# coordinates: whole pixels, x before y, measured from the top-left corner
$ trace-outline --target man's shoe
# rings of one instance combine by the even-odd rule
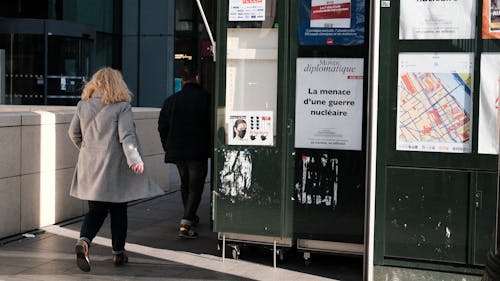
[[[119,254],[114,254],[112,255],[112,259],[114,266],[121,266],[128,262],[128,256],[123,253]]]
[[[198,238],[198,235],[190,226],[186,225],[181,225],[179,229],[178,236],[181,238],[187,239],[191,239]]]
[[[85,272],[89,272],[91,268],[90,267],[89,250],[89,246],[86,241],[79,239],[81,240],[78,240],[75,246],[76,260],[77,265],[81,270]]]

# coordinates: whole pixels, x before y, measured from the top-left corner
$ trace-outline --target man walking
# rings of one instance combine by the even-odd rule
[[[158,129],[165,154],[165,163],[172,163],[176,164],[181,180],[181,193],[184,210],[184,214],[180,222],[179,237],[184,238],[197,238],[198,234],[191,228],[199,222],[197,211],[200,203],[208,167],[207,163],[210,153],[211,117],[210,113],[211,101],[210,94],[202,89],[199,84],[197,71],[191,66],[185,66],[181,73],[182,89],[164,101],[158,121]]]

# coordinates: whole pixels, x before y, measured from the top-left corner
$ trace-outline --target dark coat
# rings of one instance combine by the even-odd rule
[[[158,129],[165,154],[165,163],[174,163],[178,160],[205,160],[210,157],[211,143],[211,101],[210,94],[202,89],[198,84],[192,83],[188,83],[183,86],[182,90],[169,97],[164,102],[160,114],[158,122]]]

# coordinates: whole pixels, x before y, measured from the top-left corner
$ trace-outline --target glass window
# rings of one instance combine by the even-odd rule
[[[44,52],[43,35],[11,34],[4,34],[0,36],[0,49],[4,49],[6,58],[5,67],[6,76],[5,77],[5,104],[26,104],[41,105],[44,101]]]
[[[48,49],[47,102],[50,105],[75,105],[80,98],[82,88],[84,82],[90,74],[90,54],[92,41],[83,39],[58,36],[49,36]]]
[[[278,32],[276,21],[276,1],[262,1],[262,8],[257,5],[250,7],[236,7],[229,1],[229,18],[227,35],[226,74],[226,102],[225,115],[226,143],[230,145],[275,145],[277,102]],[[262,18],[262,21],[251,21],[255,18]]]

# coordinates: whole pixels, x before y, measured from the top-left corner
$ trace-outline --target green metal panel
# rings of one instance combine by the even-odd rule
[[[380,264],[451,271],[471,272],[475,266],[485,263],[485,254],[491,243],[491,237],[494,226],[494,215],[496,207],[496,181],[497,155],[478,154],[478,125],[480,74],[480,53],[485,52],[500,52],[500,44],[498,40],[481,40],[481,21],[482,1],[476,1],[476,29],[475,39],[459,40],[399,40],[399,1],[390,1],[390,7],[380,9],[380,32],[378,118],[375,229],[374,263]],[[472,153],[448,153],[401,151],[396,150],[398,66],[398,55],[403,52],[445,52],[474,53],[474,64],[472,98]],[[443,252],[443,235],[434,233],[431,225],[426,219],[447,218],[445,205],[453,210],[452,232],[453,247]],[[410,220],[415,231],[411,234],[403,229],[400,224],[401,220]],[[425,201],[416,200],[404,205],[397,200],[407,201],[405,196],[414,197],[425,196]],[[475,208],[475,195],[480,193],[480,208]],[[420,233],[425,237],[425,241],[421,238]]]
[[[225,131],[224,124],[226,100],[226,64],[228,17],[228,1],[218,1],[217,44],[216,56],[217,54],[216,71],[217,78],[215,100],[216,114],[215,112],[216,128],[214,143],[214,194],[213,198],[214,214],[214,231],[281,237],[291,237],[291,222],[293,215],[291,205],[291,190],[285,188],[286,172],[286,157],[285,150],[287,139],[287,122],[285,108],[288,96],[288,13],[289,5],[287,1],[278,1],[277,14],[278,24],[273,27],[279,29],[277,104],[275,119],[276,123],[276,138],[273,146],[230,146],[225,143]],[[251,163],[251,183],[243,196],[229,196],[222,191],[223,186],[222,181],[225,172],[224,168],[239,165],[238,161],[234,161],[234,156],[239,157],[246,163]],[[231,173],[236,172],[233,167]]]
[[[385,224],[386,241],[385,248],[385,257],[398,257],[428,260],[447,261],[462,263],[466,263],[466,246],[468,198],[470,181],[468,172],[445,170],[422,170],[388,167],[387,172],[387,196]]]
[[[496,189],[497,173],[475,172],[474,175],[476,180],[474,187],[471,191],[470,198],[470,207],[472,212],[471,225],[471,247],[470,251],[472,254],[470,263],[478,265],[485,265],[486,263],[488,252],[493,243],[494,232],[494,228],[496,217],[495,208],[491,207],[496,205],[497,194]]]

